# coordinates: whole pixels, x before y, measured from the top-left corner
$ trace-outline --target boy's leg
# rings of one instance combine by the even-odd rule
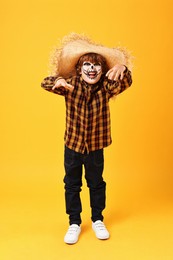
[[[75,224],[80,225],[81,223],[81,219],[80,214],[82,211],[81,201],[80,198],[80,194],[82,183],[82,163],[80,158],[80,154],[66,147],[65,148],[64,158],[65,174],[64,180],[65,186],[65,195],[66,209],[66,213],[69,214],[69,219],[70,225]]]
[[[87,181],[87,186],[89,187],[90,195],[90,203],[92,211],[92,216],[91,218],[93,222],[99,220],[103,221],[103,217],[102,212],[103,211],[105,207],[106,194],[106,184],[102,177],[103,173],[104,165],[104,158],[103,149],[92,152],[91,152],[86,156],[84,164],[85,168],[85,177]]]

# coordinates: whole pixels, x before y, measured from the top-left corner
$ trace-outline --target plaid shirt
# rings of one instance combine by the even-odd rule
[[[114,81],[108,80],[108,78],[103,75],[98,83],[91,85],[87,84],[82,78],[81,76],[73,76],[72,78],[66,79],[67,83],[68,83],[74,86],[73,91],[67,90],[63,87],[53,90],[52,89],[58,77],[49,76],[45,78],[41,84],[43,88],[51,92],[61,95],[65,96],[66,106],[66,127],[64,139],[67,147],[77,152],[81,153],[93,151],[104,148],[111,144],[112,141],[111,136],[110,115],[109,102],[110,98],[120,93],[126,89],[132,84],[131,73],[127,68],[124,74],[123,80]]]

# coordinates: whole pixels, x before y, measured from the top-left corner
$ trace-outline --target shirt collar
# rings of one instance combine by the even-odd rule
[[[99,87],[102,80],[101,81],[102,77],[96,84],[89,84],[85,81],[83,79],[81,75],[80,78],[80,82],[82,85],[83,86],[87,89],[91,91],[92,92],[93,92]]]

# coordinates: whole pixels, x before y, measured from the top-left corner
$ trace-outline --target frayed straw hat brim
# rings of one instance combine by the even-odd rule
[[[54,65],[54,69],[53,73],[67,78],[68,77],[76,75],[76,70],[75,66],[81,56],[87,53],[97,53],[101,55],[106,59],[107,65],[109,69],[111,68],[118,63],[121,64],[131,67],[130,55],[128,51],[124,49],[120,48],[109,48],[99,44],[97,44],[92,41],[87,37],[83,35],[73,33],[65,37],[62,42],[62,46],[61,47],[56,49],[53,56],[52,65]]]

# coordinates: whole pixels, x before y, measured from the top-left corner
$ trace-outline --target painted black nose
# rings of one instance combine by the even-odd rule
[[[91,65],[91,69],[94,69],[94,67],[95,66]]]

